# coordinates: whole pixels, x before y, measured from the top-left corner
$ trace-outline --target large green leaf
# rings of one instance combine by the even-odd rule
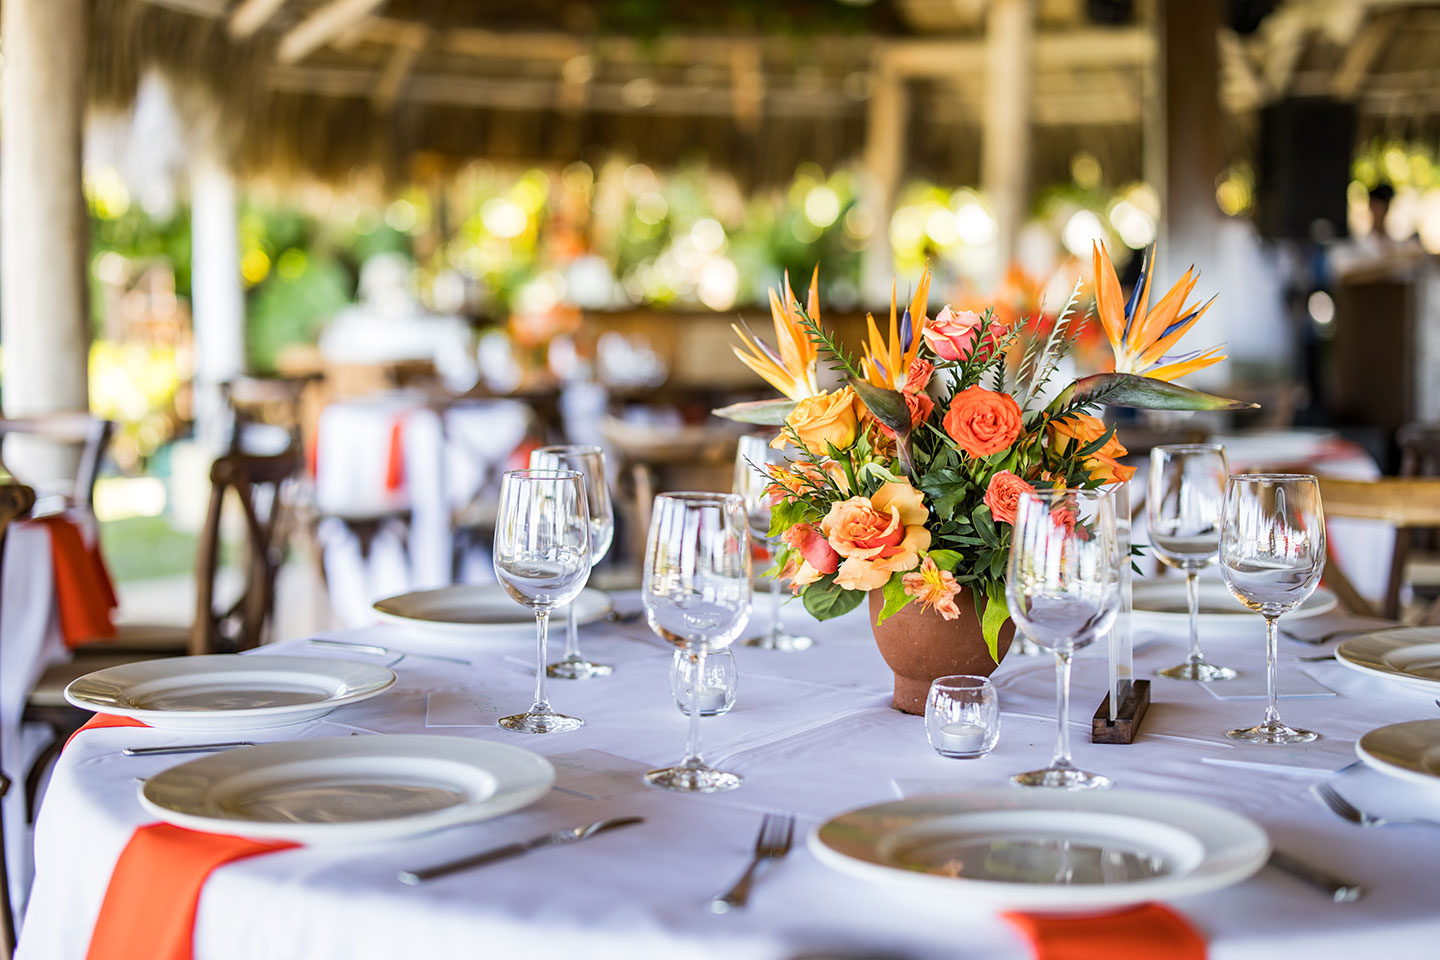
[[[877,618],[877,624],[882,623],[891,616],[907,606],[914,598],[905,593],[903,583],[903,573],[895,572],[882,589],[884,600],[883,608]]]
[[[1000,630],[1009,618],[1009,612],[1003,583],[992,580],[985,587],[986,600],[982,614],[981,626],[984,639],[991,657],[998,663],[998,643]],[[976,590],[977,606],[980,593]]]
[[[847,590],[835,585],[833,573],[806,587],[803,593],[804,607],[819,620],[825,620],[840,616],[853,610],[865,599],[866,594],[861,591]]]
[[[712,410],[713,415],[734,421],[769,426],[779,426],[784,424],[788,416],[796,406],[796,402],[787,398],[779,399],[743,402]]]
[[[1259,404],[1215,396],[1162,380],[1132,374],[1104,373],[1081,378],[1064,390],[1050,405],[1050,411],[1056,411],[1078,402],[1086,402],[1136,408],[1178,410],[1235,410],[1256,408]]]
[[[896,391],[875,386],[858,378],[851,378],[849,384],[868,410],[875,416],[878,421],[901,437],[908,435],[911,429],[911,416],[909,408],[902,394]]]

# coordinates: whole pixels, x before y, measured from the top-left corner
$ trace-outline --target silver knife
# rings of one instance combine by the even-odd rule
[[[254,742],[244,741],[225,742],[164,746],[142,747],[128,747],[121,750],[124,756],[140,756],[173,754],[199,752],[214,752],[239,747],[254,746]]]
[[[568,845],[607,831],[644,822],[644,817],[624,817],[598,821],[576,828],[563,830],[495,848],[472,856],[420,869],[400,871],[397,877],[404,883],[414,885],[433,878],[515,857],[534,849],[551,846]]]
[[[1290,856],[1276,849],[1272,849],[1269,861],[1269,865],[1327,894],[1337,903],[1355,902],[1363,897],[1367,891],[1365,887],[1337,877],[1325,871]]]

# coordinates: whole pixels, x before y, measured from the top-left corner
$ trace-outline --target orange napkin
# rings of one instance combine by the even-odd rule
[[[111,615],[118,603],[107,569],[97,546],[87,546],[77,524],[67,517],[56,515],[39,518],[35,521],[46,526],[51,536],[55,591],[64,642],[70,647],[116,636]]]
[[[234,836],[197,832],[159,822],[137,828],[117,861],[92,934],[86,960],[192,960],[194,924],[201,890],[212,871],[229,862],[299,846],[289,842],[261,842]]]
[[[1025,934],[1034,947],[1037,960],[1165,960],[1206,960],[1206,942],[1183,916],[1165,906],[1151,903],[1117,913],[1098,916],[1071,916],[1004,912],[1003,917]]]
[[[394,493],[401,490],[405,483],[404,460],[404,429],[405,415],[400,415],[392,423],[388,449],[385,482],[386,493]]]
[[[96,713],[66,740],[66,747],[81,732],[91,729],[111,727],[137,727],[148,728],[148,724],[138,720],[130,718]]]

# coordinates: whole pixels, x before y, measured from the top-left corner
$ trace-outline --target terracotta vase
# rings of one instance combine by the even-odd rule
[[[919,604],[913,602],[880,624],[876,622],[884,602],[881,590],[871,591],[868,599],[872,629],[879,651],[894,673],[893,708],[909,714],[923,715],[930,684],[938,677],[961,674],[989,676],[998,665],[988,652],[969,588],[962,588],[955,600],[960,612],[958,619],[946,621],[937,612],[923,610]],[[1014,622],[1007,621],[999,634],[998,655],[1002,660],[1010,646],[1014,633]]]

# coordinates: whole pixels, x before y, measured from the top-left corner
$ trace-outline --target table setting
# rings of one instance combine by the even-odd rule
[[[503,475],[493,554],[499,585],[378,601],[376,625],[265,646],[242,654],[115,668],[75,680],[66,698],[97,715],[62,751],[35,831],[37,873],[18,958],[110,957],[289,958],[496,955],[791,957],[1347,957],[1377,947],[1395,958],[1429,956],[1440,933],[1434,882],[1440,839],[1440,629],[1337,635],[1332,661],[1281,631],[1317,592],[1326,550],[1323,510],[1314,476],[1230,473],[1222,448],[1155,448],[1149,473],[1150,549],[1186,575],[1185,605],[1131,613],[1129,518],[1113,428],[1092,429],[1081,409],[1097,403],[1229,405],[1157,378],[1143,343],[1117,344],[1117,360],[1139,350],[1136,369],[1081,379],[1046,402],[1035,388],[1065,340],[1065,313],[1013,382],[1003,369],[1008,333],[944,310],[930,321],[923,278],[902,319],[893,305],[888,341],[873,322],[864,360],[839,397],[814,381],[820,345],[845,368],[850,356],[824,337],[813,280],[805,308],[785,284],[773,299],[778,352],[743,332],[750,364],[788,397],[729,414],[782,420],[766,437],[783,462],[751,443],[737,457],[735,493],[675,492],[656,496],[638,589],[585,601],[588,574],[611,540],[603,460],[585,448],[554,449]],[[767,613],[754,581],[752,538],[777,544],[770,573],[796,596]],[[1201,615],[1198,572],[1214,566],[1240,614]],[[1148,327],[1144,296],[1115,318],[1117,285],[1099,307],[1108,328]],[[1145,690],[1125,740],[1096,736]],[[918,398],[939,363],[952,381],[938,403]],[[1310,608],[1313,640],[1343,622],[1335,610]],[[1178,313],[1194,282],[1185,280],[1154,309]],[[549,624],[568,620],[566,651],[552,655]],[[490,616],[501,594],[514,610]]]

